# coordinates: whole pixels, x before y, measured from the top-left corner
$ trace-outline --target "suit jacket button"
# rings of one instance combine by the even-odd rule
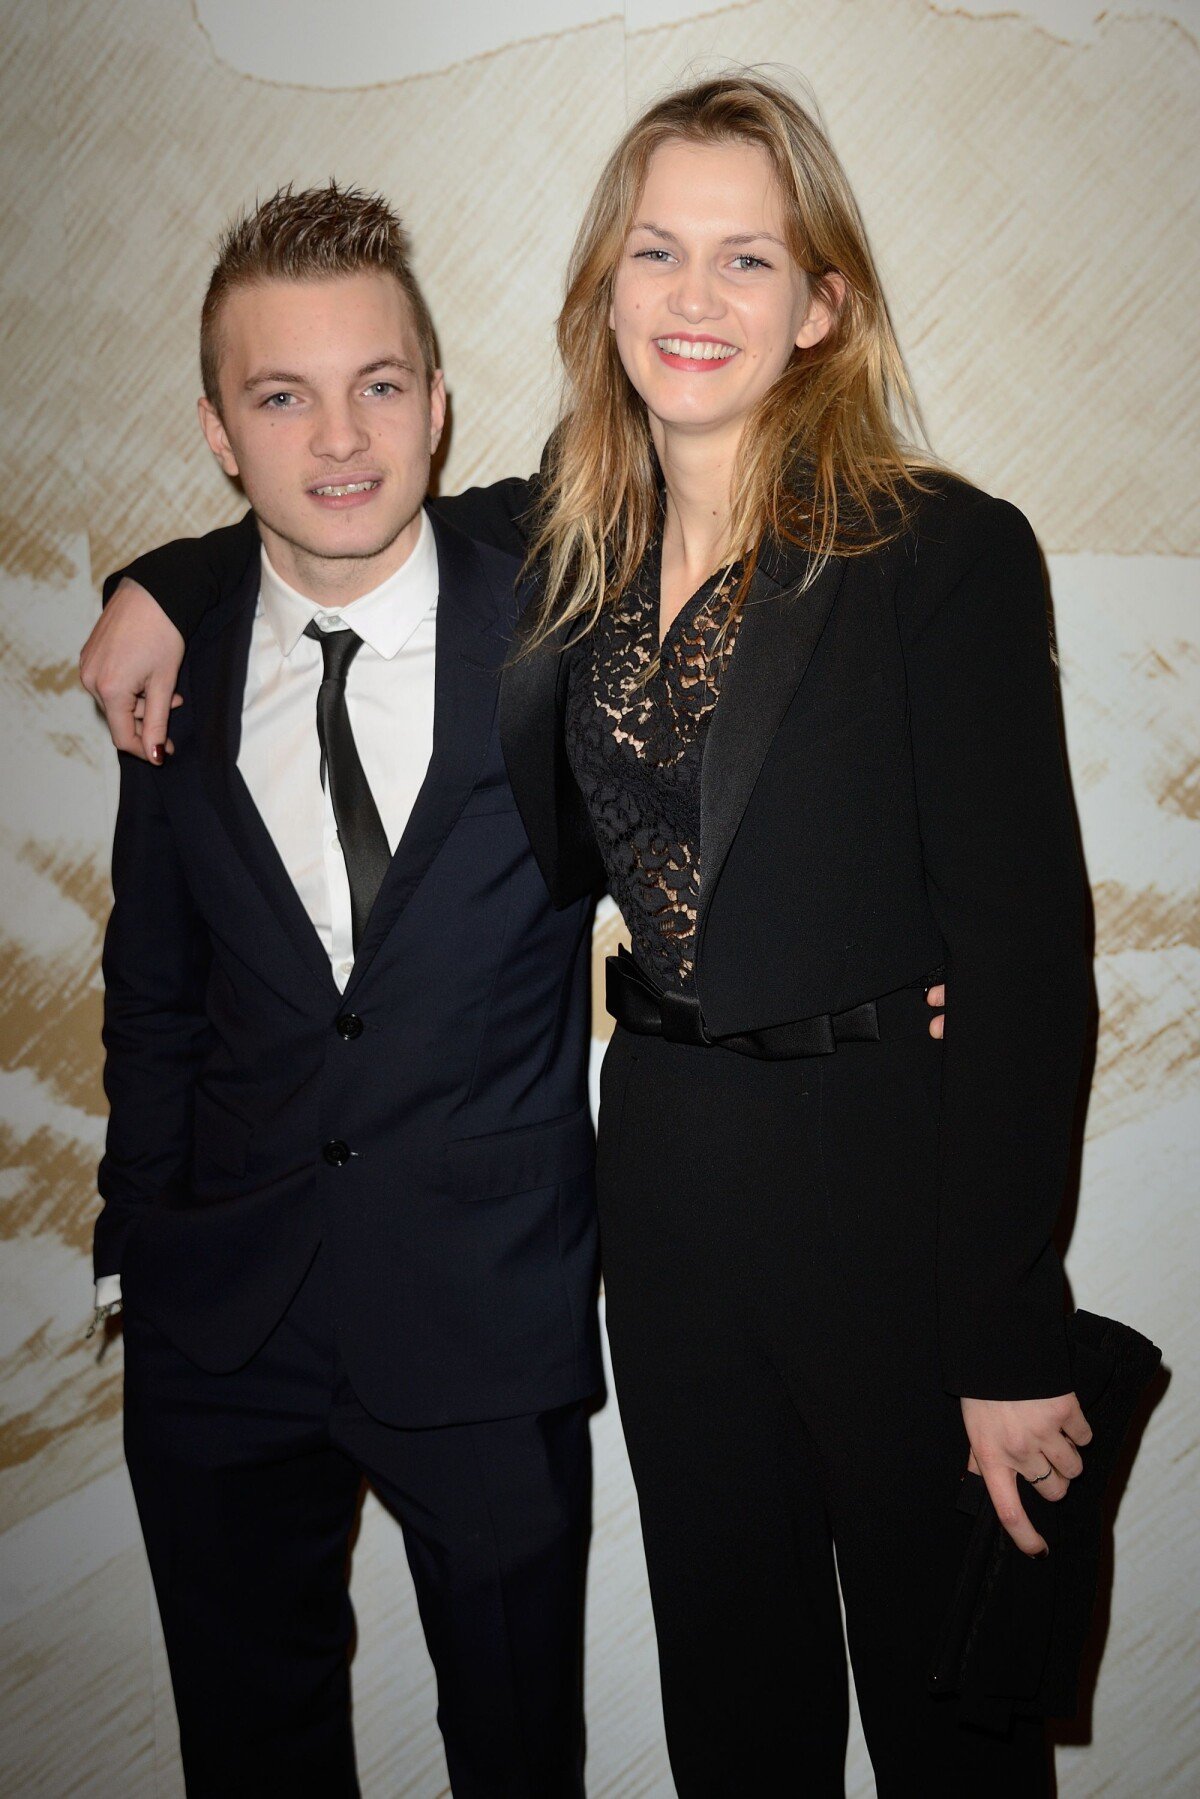
[[[349,1160],[351,1152],[347,1144],[340,1140],[331,1140],[324,1145],[322,1152],[323,1157],[327,1164],[334,1167],[339,1167],[343,1165]]]
[[[346,1041],[354,1040],[362,1034],[364,1028],[362,1020],[356,1015],[352,1013],[348,1013],[339,1017],[336,1022],[336,1028],[339,1035]]]

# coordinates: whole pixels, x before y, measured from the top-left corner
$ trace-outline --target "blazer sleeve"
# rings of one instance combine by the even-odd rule
[[[208,611],[237,586],[251,557],[259,552],[260,539],[252,510],[234,525],[211,531],[200,538],[179,538],[160,546],[105,577],[102,596],[105,604],[125,576],[141,584],[155,599],[187,641],[192,636]]]
[[[1086,892],[1062,750],[1040,558],[1031,528],[1015,507],[981,496],[937,543],[919,540],[908,605],[902,611],[914,769],[928,895],[947,947],[947,1015],[943,1066],[937,1283],[943,1379],[947,1390],[961,1396],[1014,1399],[1052,1396],[1072,1390],[1061,1267],[1052,1237],[1067,1177],[1092,990],[1086,947]]]
[[[510,477],[488,485],[470,488],[457,495],[430,501],[431,509],[468,537],[524,561],[538,495],[537,477],[526,478]]]
[[[106,1147],[97,1178],[103,1205],[94,1230],[94,1271],[97,1279],[120,1272],[124,1241],[139,1212],[180,1192],[190,1176],[195,1083],[213,1041],[205,1005],[210,939],[193,901],[161,798],[161,775],[134,757],[121,756],[121,789],[113,852],[114,902],[103,949],[105,1086],[110,1108]]]

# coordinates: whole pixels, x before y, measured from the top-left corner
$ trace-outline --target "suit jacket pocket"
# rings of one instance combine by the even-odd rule
[[[195,1098],[194,1155],[198,1173],[209,1168],[239,1177],[245,1171],[253,1129],[252,1124],[201,1089]]]
[[[594,1156],[594,1136],[589,1106],[585,1105],[575,1112],[546,1122],[481,1136],[452,1140],[446,1149],[455,1195],[466,1199],[493,1198],[545,1188],[590,1170]]]

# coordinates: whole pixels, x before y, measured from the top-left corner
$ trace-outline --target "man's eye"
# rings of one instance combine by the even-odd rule
[[[279,392],[267,396],[262,403],[263,409],[288,410],[296,397],[292,394],[285,392]]]
[[[399,391],[395,383],[386,380],[373,383],[364,391],[369,394],[385,396]]]

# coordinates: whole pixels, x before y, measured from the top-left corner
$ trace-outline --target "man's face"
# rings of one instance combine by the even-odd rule
[[[269,279],[232,290],[219,312],[221,412],[202,399],[198,410],[206,437],[226,473],[238,477],[257,516],[271,562],[284,579],[316,599],[335,591],[343,602],[371,590],[404,562],[416,542],[433,453],[444,425],[445,395],[441,372],[428,383],[408,301],[396,280],[386,273],[365,272],[317,280]]]

